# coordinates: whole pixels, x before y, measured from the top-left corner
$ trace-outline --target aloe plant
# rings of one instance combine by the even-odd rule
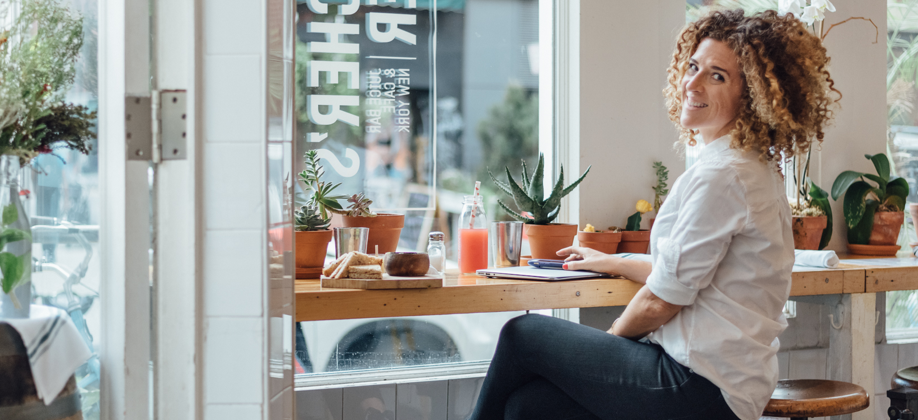
[[[566,188],[563,187],[564,179],[563,165],[559,172],[559,176],[548,198],[544,198],[544,157],[541,153],[536,169],[530,178],[525,160],[522,164],[522,187],[517,183],[511,174],[509,168],[505,168],[508,182],[506,183],[497,180],[489,170],[489,175],[494,183],[504,192],[512,197],[520,210],[529,213],[532,217],[530,218],[509,208],[506,204],[498,200],[498,205],[515,219],[530,224],[542,225],[549,224],[558,216],[561,198],[573,191],[590,171],[590,167],[574,182]]]
[[[294,212],[295,226],[295,231],[313,231],[328,230],[330,223],[330,218],[323,218],[317,206],[311,203],[302,206]]]
[[[873,225],[874,213],[878,211],[903,211],[909,190],[909,185],[905,179],[897,176],[891,176],[890,163],[885,154],[865,155],[874,165],[878,175],[869,174],[853,171],[844,171],[836,178],[831,191],[832,199],[837,200],[844,193],[843,211],[848,228],[848,242],[854,244],[867,244]],[[875,182],[876,186],[872,185],[868,180]]]
[[[341,185],[340,183],[333,183],[320,180],[324,174],[324,169],[319,163],[319,158],[316,150],[310,150],[305,153],[305,170],[299,174],[300,179],[311,194],[307,202],[316,207],[322,218],[330,220],[331,216],[329,212],[339,213],[343,206],[337,201],[347,197],[340,195],[332,195],[332,191]]]

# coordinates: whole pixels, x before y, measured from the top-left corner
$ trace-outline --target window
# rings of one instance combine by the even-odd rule
[[[364,1],[361,7],[329,4],[327,9],[299,0],[296,40],[296,172],[302,171],[302,153],[317,149],[329,181],[343,183],[336,192],[350,196],[363,191],[373,202],[373,210],[407,214],[398,249],[426,252],[428,234],[433,230],[446,233],[447,268],[457,268],[457,226],[463,195],[472,194],[476,180],[480,182],[489,221],[512,219],[497,207],[498,191],[488,176],[488,168],[498,176],[506,167],[518,178],[523,159],[531,166],[537,162],[539,149],[539,0]],[[489,360],[502,324],[520,313],[493,313],[406,318],[311,322],[298,325],[297,353],[302,373],[384,368],[397,366]],[[326,79],[330,72],[316,69],[334,67],[339,72],[336,84]],[[337,111],[337,121],[329,117]]]
[[[915,86],[918,81],[918,58],[915,54],[918,48],[918,1],[914,0],[887,1],[888,48],[887,53],[887,99],[888,131],[887,152],[893,166],[893,172],[909,181],[910,190],[907,203],[918,203],[916,192],[918,185],[918,115],[914,112],[917,99]],[[918,291],[900,291],[887,293],[886,309],[887,317],[887,332],[889,340],[918,337]],[[904,250],[909,250],[908,244],[918,241],[915,231],[916,222],[906,211],[906,222],[903,227],[904,231],[899,237]]]

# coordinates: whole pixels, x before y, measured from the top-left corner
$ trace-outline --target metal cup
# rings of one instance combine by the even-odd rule
[[[336,258],[349,252],[356,251],[366,254],[369,232],[369,228],[361,227],[336,227],[332,229],[335,242],[335,248]]]
[[[489,242],[489,253],[490,265],[497,268],[518,266],[520,259],[524,222],[516,221],[491,222],[488,234]]]

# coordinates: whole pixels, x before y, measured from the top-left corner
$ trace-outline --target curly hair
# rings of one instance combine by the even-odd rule
[[[736,54],[745,84],[736,125],[731,132],[732,138],[731,147],[742,151],[757,150],[763,160],[772,161],[808,151],[813,140],[821,144],[824,137],[823,129],[834,117],[833,109],[841,97],[827,69],[830,60],[820,39],[806,29],[803,23],[791,15],[780,16],[773,9],[746,17],[742,9],[726,11],[716,11],[686,26],[679,35],[671,64],[668,69],[668,85],[664,90],[669,116],[680,131],[680,142],[696,145],[695,132],[680,125],[683,97],[681,81],[688,68],[689,60],[704,39],[709,38],[723,42]]]

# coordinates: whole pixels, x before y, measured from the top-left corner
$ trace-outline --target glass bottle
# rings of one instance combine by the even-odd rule
[[[466,274],[474,274],[479,269],[487,269],[488,259],[488,236],[487,229],[488,223],[483,204],[484,198],[480,195],[475,196],[464,196],[463,205],[459,220],[459,264],[460,272]]]
[[[427,249],[427,253],[430,261],[430,265],[439,272],[443,274],[445,263],[445,247],[444,242],[445,235],[441,232],[431,232],[429,235],[429,244]]]
[[[0,254],[0,272],[4,276],[10,275],[17,276],[10,295],[0,289],[0,318],[28,318],[31,300],[31,285],[30,281],[32,268],[31,253],[32,244],[30,224],[23,205],[20,199],[19,178],[20,167],[18,156],[2,155],[0,159],[0,236],[13,239],[3,244]],[[10,283],[4,277],[3,284]]]

